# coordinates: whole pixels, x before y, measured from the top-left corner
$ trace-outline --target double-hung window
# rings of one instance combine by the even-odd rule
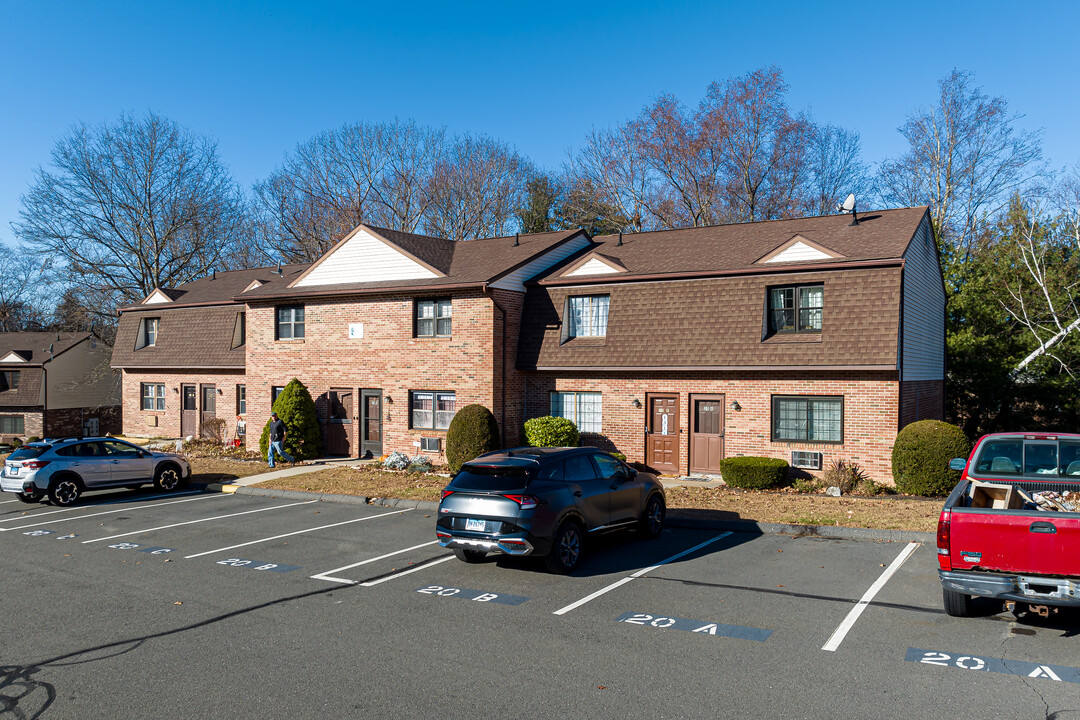
[[[567,298],[565,307],[564,340],[579,337],[605,337],[607,328],[610,300],[610,295],[599,295],[595,296],[571,296]]]
[[[600,433],[602,429],[602,394],[598,392],[569,392],[557,391],[550,394],[550,414],[554,417],[562,417],[573,421],[581,433]]]
[[[24,432],[24,416],[20,415],[14,415],[10,416],[0,416],[0,434],[7,435],[22,435]]]
[[[843,397],[811,396],[785,396],[773,395],[772,400],[772,441],[781,442],[843,443]]]
[[[276,339],[280,340],[293,339],[301,339],[305,337],[305,314],[303,305],[292,305],[288,306],[277,306],[276,311]]]
[[[246,415],[246,385],[236,385],[237,411],[237,415]]]
[[[421,429],[446,430],[456,412],[456,401],[455,392],[419,391],[410,391],[410,424],[413,429]]]
[[[821,332],[822,326],[824,289],[822,284],[813,285],[769,288],[769,320],[771,333],[807,332]]]
[[[4,391],[15,390],[19,388],[21,370],[8,370],[0,372],[0,392]]]
[[[156,383],[141,383],[142,410],[147,411],[160,411],[165,410],[165,385]]]
[[[452,333],[452,301],[448,298],[440,299],[425,299],[417,300],[415,304],[415,337],[450,337]]]
[[[156,339],[158,332],[159,322],[159,318],[143,318],[140,324],[138,341],[136,349],[141,349],[145,347],[151,347],[156,346]]]

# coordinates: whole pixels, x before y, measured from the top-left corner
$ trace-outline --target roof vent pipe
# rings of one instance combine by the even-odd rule
[[[515,241],[513,246],[517,248],[520,244],[519,240],[520,236],[520,233],[516,233],[515,236]]]
[[[621,247],[622,245],[623,247],[623,233],[620,231],[618,234],[618,239],[617,246]]]

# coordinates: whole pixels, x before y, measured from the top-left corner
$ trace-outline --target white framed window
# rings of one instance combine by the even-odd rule
[[[454,392],[423,391],[410,391],[410,428],[421,429],[446,430],[456,412],[456,396]]]
[[[156,345],[156,339],[158,332],[159,322],[159,318],[143,318],[140,324],[139,333],[136,349],[141,349],[147,347],[152,347]]]
[[[305,337],[305,310],[303,304],[293,306],[280,306],[276,308],[276,339],[280,340],[289,339],[300,339]]]
[[[602,433],[602,392],[575,392],[555,391],[550,394],[550,414],[554,417],[562,417],[573,421],[581,433]]]
[[[156,383],[141,383],[142,410],[146,411],[165,410],[165,385]]]
[[[564,340],[577,337],[602,337],[606,336],[610,299],[609,295],[599,296],[571,296],[567,298],[565,307]]]
[[[236,387],[237,409],[237,415],[246,415],[246,385],[238,384]]]

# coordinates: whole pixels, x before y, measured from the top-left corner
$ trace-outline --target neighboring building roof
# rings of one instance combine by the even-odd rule
[[[404,256],[416,259],[444,274],[433,277],[429,276],[402,279],[295,286],[299,276],[286,283],[279,282],[252,289],[237,299],[251,301],[292,297],[358,294],[404,288],[437,290],[492,283],[575,237],[585,236],[582,230],[559,231],[456,242],[360,225],[355,232],[366,231],[390,245],[399,248]],[[321,264],[332,262],[333,253],[353,237],[352,233],[320,259]]]
[[[596,237],[590,251],[626,268],[627,272],[598,276],[596,282],[631,281],[646,276],[702,276],[753,271],[774,272],[811,265],[850,264],[901,259],[927,211],[925,207],[868,212],[858,215],[859,223],[852,226],[852,215],[834,215],[639,233],[628,233],[621,236],[611,235]],[[578,256],[550,269],[536,278],[540,283],[549,285],[588,282],[589,278],[573,274]],[[777,251],[792,245],[793,240],[824,250],[808,261],[776,262]]]
[[[0,365],[5,369],[16,369],[21,366],[39,366],[91,336],[89,332],[72,333],[68,332],[0,332]]]
[[[171,308],[156,315],[159,319],[155,345],[136,349],[142,321],[153,313],[126,312],[120,317],[111,363],[114,368],[163,368],[170,367],[213,368],[243,368],[245,364],[245,346],[232,347],[238,314],[244,311],[244,305],[231,303]]]
[[[225,303],[232,303],[235,296],[242,294],[253,282],[257,281],[263,286],[271,285],[285,281],[307,268],[308,264],[281,265],[282,275],[277,275],[278,266],[270,266],[248,269],[217,272],[174,288],[158,288],[141,303],[120,308],[121,312],[139,310],[158,311],[164,308],[183,306]],[[168,296],[169,301],[164,301],[159,297],[154,297],[160,293]]]
[[[5,365],[1,369],[5,371],[16,369],[19,373],[19,387],[14,390],[0,391],[0,408],[16,408],[41,407],[42,389],[44,370],[39,366],[33,366],[21,368]]]

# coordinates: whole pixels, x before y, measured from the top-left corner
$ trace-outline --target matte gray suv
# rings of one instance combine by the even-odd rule
[[[634,470],[609,454],[595,448],[541,448],[525,447],[483,455],[465,464],[443,491],[435,529],[440,546],[452,548],[458,558],[465,562],[479,562],[489,553],[545,556],[549,570],[566,574],[579,566],[586,537],[606,531],[633,528],[646,537],[655,538],[661,533],[667,504],[663,488],[655,476]]]
[[[64,506],[73,505],[85,490],[119,487],[138,487],[152,481],[159,490],[176,490],[191,474],[190,464],[182,455],[148,450],[127,442],[111,438],[67,439],[29,443],[18,448],[7,458],[0,474],[0,490],[14,492],[22,502],[37,503],[47,494],[54,505]]]

